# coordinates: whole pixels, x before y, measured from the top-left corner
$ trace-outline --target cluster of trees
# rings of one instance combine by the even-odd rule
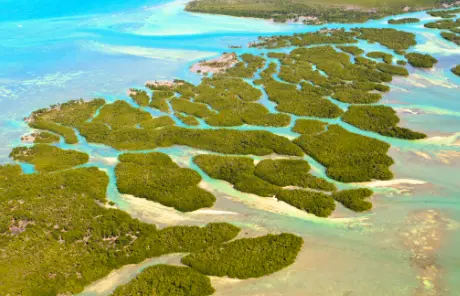
[[[138,105],[143,106],[148,106],[150,102],[150,97],[147,93],[147,92],[143,90],[137,89],[131,88],[133,89],[130,89],[129,95]]]
[[[412,53],[410,53],[405,55],[406,59],[408,60],[409,64],[415,67],[426,68],[432,68],[438,61],[437,59],[428,54]]]
[[[456,66],[451,69],[451,70],[455,75],[460,76],[460,65],[456,65]]]
[[[213,178],[227,181],[235,186],[233,187],[240,191],[255,194],[261,196],[276,196],[276,198],[307,212],[321,217],[325,217],[329,216],[335,207],[333,200],[330,196],[323,193],[301,190],[283,190],[283,187],[290,186],[294,186],[326,191],[336,191],[335,185],[323,179],[314,176],[309,173],[310,167],[307,161],[301,160],[280,159],[276,160],[264,160],[255,165],[253,159],[246,157],[239,157],[208,155],[199,155],[192,160],[207,174]]]
[[[428,28],[433,28],[445,30],[449,30],[451,32],[441,32],[441,36],[445,39],[453,42],[457,44],[458,45],[460,45],[460,34],[459,36],[460,30],[460,18],[457,18],[455,21],[450,19],[445,20],[441,20],[427,23],[424,26]],[[446,12],[447,14],[444,15],[445,18],[455,17],[455,15],[449,13],[451,12],[455,13],[456,10],[450,10],[448,11],[443,11],[442,13]]]
[[[237,77],[244,78],[252,78],[256,72],[264,66],[265,60],[261,57],[245,53],[239,56],[242,61],[238,63],[232,67],[228,69],[222,74],[219,76]]]
[[[378,63],[376,67],[377,67],[377,69],[385,73],[387,73],[391,75],[404,76],[408,76],[409,74],[408,70],[405,68],[400,66],[387,64],[382,63]]]
[[[200,155],[193,158],[194,163],[198,165],[206,174],[215,179],[224,180],[234,185],[235,189],[244,192],[256,194],[260,196],[274,196],[279,189],[278,187],[270,183],[255,176],[254,173],[255,167],[253,159],[248,157],[238,157],[211,155]]]
[[[328,217],[335,210],[335,206],[334,199],[329,195],[323,193],[310,191],[300,190],[280,190],[276,196],[277,199],[285,202],[297,208],[320,217]]]
[[[161,153],[151,153],[147,154],[125,154],[120,156],[120,161],[115,168],[118,190],[122,193],[131,194],[135,196],[148,199],[176,209],[183,212],[187,212],[206,207],[210,207],[215,203],[215,198],[212,194],[197,186],[201,180],[201,176],[194,170],[180,167],[170,159],[168,155]]]
[[[447,18],[451,18],[455,17],[457,13],[460,13],[460,8],[455,8],[457,9],[444,10],[428,11],[427,13],[432,16],[435,17]]]
[[[302,135],[293,142],[303,148],[306,153],[314,158],[327,168],[326,172],[329,177],[342,182],[358,182],[369,181],[373,179],[387,180],[394,177],[388,167],[393,164],[393,160],[386,154],[391,145],[384,142],[371,138],[349,132],[337,125],[329,125],[326,132],[316,135]]]
[[[118,100],[113,103],[104,105],[101,109],[98,116],[93,119],[91,123],[85,123],[86,125],[97,124],[101,124],[106,125],[109,129],[113,131],[125,128],[131,127],[135,127],[140,123],[153,119],[149,112],[138,109],[133,107],[125,101]]]
[[[300,134],[313,135],[323,132],[326,130],[327,123],[317,120],[298,119],[295,124],[291,131],[293,131]]]
[[[259,40],[251,45],[251,47],[263,48],[272,49],[293,46],[299,47],[312,45],[327,44],[343,44],[354,43],[358,42],[353,38],[357,35],[353,32],[348,32],[343,29],[337,29],[333,30],[327,30],[326,32],[322,31],[295,34],[291,35],[286,35],[266,37],[259,37]]]
[[[403,24],[412,23],[416,23],[420,22],[420,19],[416,18],[402,18],[398,19],[389,19],[388,22],[390,24]]]
[[[82,164],[87,163],[89,159],[89,155],[85,153],[73,150],[64,150],[57,147],[44,144],[38,144],[31,147],[15,147],[10,154],[10,157],[17,161],[27,162],[34,165],[36,170],[39,171],[48,172],[66,169]]]
[[[369,210],[372,208],[372,203],[364,199],[368,198],[368,197],[372,196],[373,192],[372,190],[365,188],[361,188],[357,189],[344,190],[337,192],[333,193],[332,196],[335,200],[339,202],[347,208],[356,212],[361,212]]]
[[[277,103],[276,109],[282,112],[286,112],[300,116],[309,116],[327,118],[335,118],[340,116],[343,112],[338,106],[314,92],[310,92],[297,89],[295,85],[281,82],[271,79],[263,82],[264,88],[270,100]]]
[[[62,136],[67,144],[74,144],[78,142],[78,139],[74,131],[71,127],[76,127],[90,119],[105,102],[103,99],[95,99],[88,102],[81,100],[73,100],[62,104],[54,105],[47,109],[40,109],[32,113],[28,122],[29,126],[33,128],[47,130]]]
[[[343,51],[351,54],[355,56],[358,56],[364,53],[364,50],[356,46],[337,46],[337,48]]]
[[[212,295],[215,291],[211,285],[210,279],[206,276],[190,268],[170,265],[155,265],[157,266],[148,267],[127,284],[118,287],[112,294],[112,296],[143,295],[168,296],[203,296]]]
[[[262,277],[280,270],[292,264],[301,248],[303,243],[302,238],[292,234],[283,233],[279,235],[268,235],[260,237],[239,239],[219,246],[208,248],[199,252],[193,253],[182,258],[182,263],[189,266],[203,274],[215,276],[225,276],[242,279]]]
[[[307,161],[303,160],[282,159],[272,160],[268,159],[259,162],[255,168],[254,174],[258,177],[280,187],[293,186],[328,191],[333,191],[337,189],[334,184],[330,183],[323,179],[314,176],[309,173],[310,167]]]
[[[352,30],[359,33],[357,38],[366,40],[372,42],[376,42],[386,47],[394,50],[398,52],[404,51],[413,46],[417,44],[415,37],[415,34],[394,29],[390,28],[357,28]]]
[[[426,23],[425,25],[424,23],[424,27],[431,28],[439,29],[443,29],[447,30],[454,29],[460,26],[460,19],[454,20],[456,21],[449,19],[445,20],[440,20]]]
[[[395,112],[391,107],[380,105],[375,105],[371,106],[350,106],[345,114],[343,115],[342,120],[361,129],[376,132],[382,135],[392,137],[412,140],[425,138],[427,136],[422,133],[411,131],[410,129],[398,127],[399,119]]]
[[[167,91],[155,90],[152,94],[149,106],[152,108],[154,108],[166,113],[170,112],[170,109],[166,99],[170,99],[174,97],[174,93],[170,90]]]
[[[199,124],[199,122],[196,117],[192,116],[193,115],[188,115],[181,113],[176,112],[174,115],[175,116],[184,123],[189,126],[198,126]]]
[[[39,133],[33,133],[32,135],[34,138],[34,143],[38,143],[49,144],[59,142],[60,138],[56,135],[48,132],[41,132]]]
[[[441,36],[445,39],[449,41],[453,42],[458,45],[460,45],[460,34],[458,34],[450,32],[441,32]]]
[[[375,103],[381,99],[381,94],[369,91],[388,91],[389,87],[380,83],[391,81],[393,74],[407,73],[406,69],[396,66],[383,64],[361,57],[355,57],[356,63],[350,62],[350,56],[342,52],[337,52],[332,46],[319,46],[311,48],[296,48],[288,55],[275,55],[281,62],[279,77],[288,83],[284,83],[268,78],[261,79],[256,82],[263,84],[270,99],[278,104],[277,109],[281,111],[301,115],[320,117],[339,117],[343,111],[323,96],[331,95],[335,99],[348,103]],[[295,85],[290,83],[302,83],[300,91]],[[313,70],[313,63],[317,69]],[[391,58],[391,55],[382,57]]]
[[[326,22],[341,23],[349,23],[364,22],[370,19],[377,19],[389,15],[405,12],[405,7],[411,7],[411,9],[422,9],[439,7],[440,2],[420,1],[411,0],[407,1],[377,2],[379,3],[358,0],[354,1],[348,1],[344,3],[331,0],[332,1],[310,2],[291,0],[286,1],[276,0],[260,1],[238,0],[234,1],[203,0],[199,1],[190,1],[186,7],[186,11],[216,14],[221,14],[242,17],[251,17],[268,19],[272,19],[278,22],[283,22],[305,16],[315,17],[315,20],[306,20],[307,23],[322,23]]]
[[[390,54],[382,52],[377,51],[373,51],[366,54],[366,56],[377,59],[383,59],[384,62],[388,64],[392,64],[393,60],[393,56]]]
[[[107,174],[94,167],[68,170],[60,172],[23,175],[19,166],[0,166],[0,186],[2,190],[0,202],[0,247],[4,256],[0,256],[0,295],[42,295],[75,294],[81,292],[86,285],[108,274],[113,270],[127,264],[135,264],[149,258],[169,253],[186,252],[195,252],[210,246],[219,245],[236,237],[241,229],[226,223],[209,224],[205,227],[187,226],[171,227],[158,231],[154,225],[142,223],[122,211],[101,207],[99,203],[106,203]]]
[[[73,129],[69,127],[61,125],[49,120],[34,119],[33,121],[28,123],[29,126],[33,128],[38,129],[50,131],[59,135],[63,137],[66,144],[73,144],[78,143],[78,139]]]

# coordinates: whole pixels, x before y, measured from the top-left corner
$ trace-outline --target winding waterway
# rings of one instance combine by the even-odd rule
[[[356,214],[340,206],[330,219],[318,218],[276,200],[238,192],[227,183],[210,178],[191,162],[191,157],[199,153],[196,149],[177,147],[155,149],[171,156],[179,165],[197,170],[204,177],[201,186],[216,194],[217,202],[213,208],[189,213],[182,213],[147,200],[118,194],[114,171],[119,152],[103,145],[89,144],[81,137],[76,145],[58,144],[60,148],[80,150],[92,156],[87,166],[96,166],[106,171],[110,178],[108,197],[119,208],[140,219],[160,226],[202,224],[218,221],[227,221],[241,227],[247,236],[278,232],[291,232],[304,237],[304,246],[295,263],[282,271],[262,278],[243,281],[212,279],[217,295],[350,295],[458,295],[460,291],[460,171],[460,80],[449,69],[460,62],[460,47],[441,38],[438,31],[424,28],[422,24],[436,19],[422,12],[403,15],[422,19],[420,23],[388,26],[387,19],[371,21],[364,24],[328,24],[327,28],[377,27],[391,27],[417,34],[418,45],[409,50],[428,53],[440,60],[432,70],[420,70],[409,67],[410,77],[393,79],[390,92],[380,102],[396,109],[401,119],[401,125],[428,134],[428,139],[416,141],[394,139],[363,131],[338,120],[324,120],[338,123],[349,131],[380,139],[392,145],[390,154],[396,162],[391,168],[395,176],[394,182],[375,182],[368,184],[375,192],[372,212]],[[11,14],[1,12],[0,19],[0,163],[11,162],[8,155],[12,147],[20,145],[20,136],[31,131],[22,120],[33,110],[70,99],[100,97],[107,100],[124,99],[133,104],[126,94],[129,87],[142,87],[147,80],[181,78],[197,83],[200,77],[187,69],[199,59],[214,57],[226,51],[258,53],[265,51],[244,47],[258,37],[319,30],[322,26],[307,26],[296,24],[277,24],[261,20],[187,13],[183,11],[185,1],[130,1],[100,9],[107,1],[80,1],[73,10],[57,10],[52,0],[38,10],[24,11],[24,17],[13,16],[15,11],[23,11],[27,5],[20,1],[8,3]],[[179,263],[173,255],[147,261],[137,266],[127,266],[88,287],[81,295],[108,295],[117,285],[125,283],[144,267],[161,262]],[[354,187],[327,179],[324,167],[307,156],[314,174],[336,183],[339,188]],[[283,128],[263,128],[274,133],[292,138],[297,135],[290,130],[292,126]],[[382,46],[361,41],[358,45],[365,50],[391,52]],[[272,112],[277,112],[265,95],[260,101]],[[25,173],[33,173],[33,167],[22,164]],[[235,129],[263,129],[260,127],[242,126]],[[244,48],[228,49],[229,45],[240,45]],[[199,128],[210,128],[202,122]]]

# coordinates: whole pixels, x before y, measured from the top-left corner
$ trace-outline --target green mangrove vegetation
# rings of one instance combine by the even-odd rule
[[[277,22],[285,22],[289,20],[302,21],[307,24],[315,24],[328,22],[341,23],[349,23],[364,22],[370,19],[377,19],[386,16],[406,12],[408,8],[411,11],[430,8],[442,8],[441,4],[449,1],[409,0],[399,0],[382,2],[378,2],[366,0],[355,0],[341,1],[329,0],[323,1],[315,0],[311,1],[299,0],[289,0],[285,1],[277,0],[260,1],[238,0],[231,1],[227,0],[196,0],[188,3],[186,7],[186,11],[204,13],[230,15],[240,17],[251,17],[268,19],[272,19]]]
[[[40,132],[38,133],[33,133],[29,135],[29,136],[33,138],[33,143],[39,143],[46,144],[50,144],[59,142],[60,138],[56,135],[48,132]]]
[[[352,30],[360,33],[357,38],[366,40],[372,42],[376,42],[390,49],[397,51],[403,51],[415,45],[416,45],[415,34],[394,29],[390,28],[357,28]]]
[[[425,138],[427,136],[422,133],[412,131],[406,128],[398,127],[399,119],[395,112],[391,107],[380,105],[375,105],[371,106],[350,106],[345,114],[343,115],[342,120],[361,129],[376,132],[382,135],[392,137],[412,140]]]
[[[158,231],[154,225],[142,223],[120,210],[106,208],[100,205],[106,203],[107,175],[96,168],[82,168],[50,173],[43,173],[23,175],[19,166],[8,165],[0,167],[0,186],[2,190],[0,197],[0,247],[4,255],[0,257],[0,294],[33,296],[40,295],[75,294],[81,292],[86,285],[109,274],[113,270],[127,264],[139,263],[145,259],[169,253],[186,252],[195,252],[214,245],[219,245],[236,237],[241,229],[226,223],[209,224],[205,227],[189,226],[170,227]]]
[[[170,296],[205,296],[214,294],[214,289],[211,285],[210,279],[206,276],[190,268],[170,265],[155,265],[147,268],[143,271],[127,284],[117,287],[115,291],[110,295],[115,296],[140,295]]]
[[[293,131],[300,134],[313,135],[318,134],[325,131],[326,129],[327,123],[317,120],[302,119],[298,119],[295,124],[291,131]]]
[[[412,23],[416,23],[420,22],[420,19],[416,18],[401,18],[397,19],[389,19],[388,22],[390,24],[403,24]]]
[[[426,68],[431,68],[438,62],[437,59],[427,54],[414,53],[410,53],[405,55],[406,59],[407,59],[409,64],[415,67]]]
[[[276,196],[277,199],[285,202],[297,208],[320,217],[328,217],[335,209],[335,205],[334,200],[331,195],[327,195],[323,193],[310,191],[300,190],[281,190]]]
[[[193,116],[189,115],[184,115],[180,113],[174,113],[175,116],[180,120],[187,125],[191,126],[195,126],[199,125],[199,121]]]
[[[386,154],[391,145],[379,140],[352,133],[337,125],[329,125],[326,132],[315,135],[302,135],[293,142],[303,148],[306,153],[311,156],[327,168],[326,172],[329,177],[342,182],[358,182],[369,181],[373,179],[388,180],[394,176],[388,168],[393,164],[393,160]]]
[[[343,51],[351,54],[355,56],[358,56],[364,53],[364,50],[356,46],[337,46],[337,48]]]
[[[303,243],[303,239],[293,234],[283,233],[279,235],[268,235],[260,237],[239,239],[216,247],[211,247],[201,251],[193,253],[182,258],[182,263],[189,266],[203,274],[208,275],[244,279],[261,277],[278,271],[292,264],[301,248]]]
[[[310,167],[307,161],[289,159],[263,160],[254,166],[254,160],[247,157],[243,157],[208,155],[198,155],[192,160],[207,174],[211,177],[217,179],[224,180],[234,185],[234,188],[240,191],[268,197],[275,196],[279,200],[283,201],[297,208],[320,217],[328,217],[336,207],[330,195],[314,191],[298,190],[284,190],[283,187],[291,186],[326,191],[336,191],[335,185],[323,179],[314,176],[309,173]]]
[[[138,105],[143,106],[148,106],[150,102],[150,98],[146,91],[138,89],[130,89],[129,94],[129,95]]]
[[[274,196],[282,187],[291,186],[296,186],[306,188],[328,191],[335,191],[335,185],[330,183],[323,179],[314,176],[309,173],[310,167],[307,161],[301,160],[282,159],[274,160],[264,160],[255,165],[253,159],[246,157],[240,157],[209,155],[198,155],[192,160],[207,174],[211,177],[217,179],[224,180],[234,185],[236,189],[245,192],[253,193],[262,196]]]
[[[445,39],[449,41],[456,43],[454,44],[460,45],[460,34],[449,32],[441,32],[441,36]]]
[[[366,54],[366,56],[377,59],[382,59],[385,63],[390,64],[392,64],[393,58],[394,57],[390,54],[388,54],[383,52],[373,51],[375,52],[370,52]]]
[[[460,76],[460,65],[456,65],[456,66],[451,69],[451,70],[455,75]]]
[[[332,191],[336,190],[335,185],[326,181],[326,180],[313,176],[309,172],[311,168],[307,161],[303,160],[281,159],[272,160],[270,159],[260,161],[255,168],[254,174],[258,177],[280,187],[293,186],[328,191]]]
[[[261,196],[274,196],[280,188],[255,176],[254,173],[255,167],[254,160],[248,157],[219,156],[217,155],[199,155],[193,158],[193,162],[199,166],[206,174],[215,179],[224,180],[234,185],[235,189],[243,192],[252,193]]]
[[[435,17],[447,18],[451,18],[455,17],[457,13],[460,13],[460,8],[454,8],[456,9],[444,10],[436,10],[428,11],[427,13],[432,16]]]
[[[373,193],[373,191],[369,189],[365,188],[358,188],[360,189],[341,190],[343,191],[336,192],[332,194],[333,198],[347,208],[356,212],[361,212],[369,210],[372,208],[372,203],[364,199],[371,197]]]
[[[197,186],[201,179],[200,175],[196,171],[185,168],[181,168],[169,158],[170,157],[166,154],[156,152],[147,154],[122,154],[119,158],[120,162],[117,165],[115,170],[117,179],[117,185],[119,192],[133,195],[139,197],[148,199],[176,209],[183,212],[193,211],[205,207],[210,207],[215,203],[215,198],[212,194]]]
[[[15,160],[29,163],[34,165],[36,171],[48,172],[66,169],[79,165],[87,163],[89,159],[89,155],[85,153],[73,150],[64,150],[57,147],[44,144],[38,144],[31,147],[15,147],[10,154],[10,157]]]

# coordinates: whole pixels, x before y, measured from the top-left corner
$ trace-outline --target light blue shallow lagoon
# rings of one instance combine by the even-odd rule
[[[214,57],[229,51],[259,53],[264,51],[245,47],[259,36],[265,36],[315,31],[321,28],[390,27],[416,33],[418,45],[410,50],[431,54],[440,61],[432,70],[422,70],[409,67],[410,76],[393,80],[381,103],[393,107],[401,118],[401,125],[428,134],[428,139],[416,141],[399,140],[360,130],[339,120],[324,120],[340,124],[349,131],[380,139],[391,144],[390,154],[396,162],[391,168],[396,178],[390,182],[371,182],[360,186],[368,186],[375,191],[373,211],[363,214],[355,214],[341,207],[329,219],[317,218],[275,200],[238,192],[227,183],[209,178],[190,159],[200,151],[183,147],[155,149],[169,155],[182,166],[193,168],[202,175],[205,187],[217,196],[214,208],[185,214],[149,201],[117,193],[114,169],[120,152],[106,146],[87,143],[82,136],[76,145],[57,144],[60,148],[81,150],[91,156],[87,166],[96,166],[106,171],[110,178],[108,197],[119,208],[141,220],[162,226],[203,224],[209,222],[228,221],[253,234],[292,232],[304,237],[304,246],[295,263],[282,271],[262,278],[243,281],[211,278],[217,295],[312,295],[316,296],[419,295],[460,295],[460,141],[460,78],[449,72],[453,66],[460,63],[460,47],[441,38],[438,31],[424,28],[423,24],[436,19],[423,12],[411,13],[403,16],[421,18],[420,24],[387,25],[388,18],[360,24],[309,26],[297,24],[279,24],[262,20],[190,13],[183,11],[187,1],[157,1],[147,0],[113,1],[0,0],[0,159],[0,163],[10,163],[9,154],[12,148],[21,144],[21,136],[32,131],[22,119],[36,109],[72,99],[102,97],[109,101],[124,99],[133,104],[126,94],[130,87],[142,87],[147,80],[166,80],[177,78],[199,83],[201,77],[189,71],[189,67],[198,60]],[[87,287],[81,295],[109,295],[118,285],[126,283],[144,268],[153,264],[179,261],[173,255],[145,261],[138,265],[124,267]],[[242,126],[237,129],[263,129],[291,138],[298,136],[291,131],[292,126],[284,128],[269,128]],[[328,179],[323,166],[309,157],[304,157],[310,162],[314,174]],[[390,51],[380,45],[360,42],[360,46],[367,51]],[[272,112],[276,112],[273,104],[265,96],[260,101]],[[34,173],[33,166],[21,163],[24,173]],[[341,188],[358,186],[334,182]],[[421,262],[414,254],[425,254]],[[229,49],[229,45],[239,45],[243,48]],[[201,121],[200,128],[211,128]],[[160,112],[152,111],[152,115],[159,116]],[[344,109],[348,104],[338,104]]]

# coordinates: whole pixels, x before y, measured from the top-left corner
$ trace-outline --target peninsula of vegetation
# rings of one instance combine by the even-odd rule
[[[309,1],[303,0],[289,0],[285,1],[277,0],[260,1],[246,0],[195,0],[188,3],[186,7],[186,11],[204,13],[230,15],[240,17],[249,17],[271,19],[278,22],[293,21],[302,21],[308,24],[315,24],[329,22],[343,23],[362,22],[372,19],[377,19],[385,16],[398,14],[406,12],[442,7],[446,5],[452,4],[456,1],[448,0],[439,1],[421,0],[399,0],[389,1],[349,0],[345,1],[329,0],[322,1],[318,0]]]

